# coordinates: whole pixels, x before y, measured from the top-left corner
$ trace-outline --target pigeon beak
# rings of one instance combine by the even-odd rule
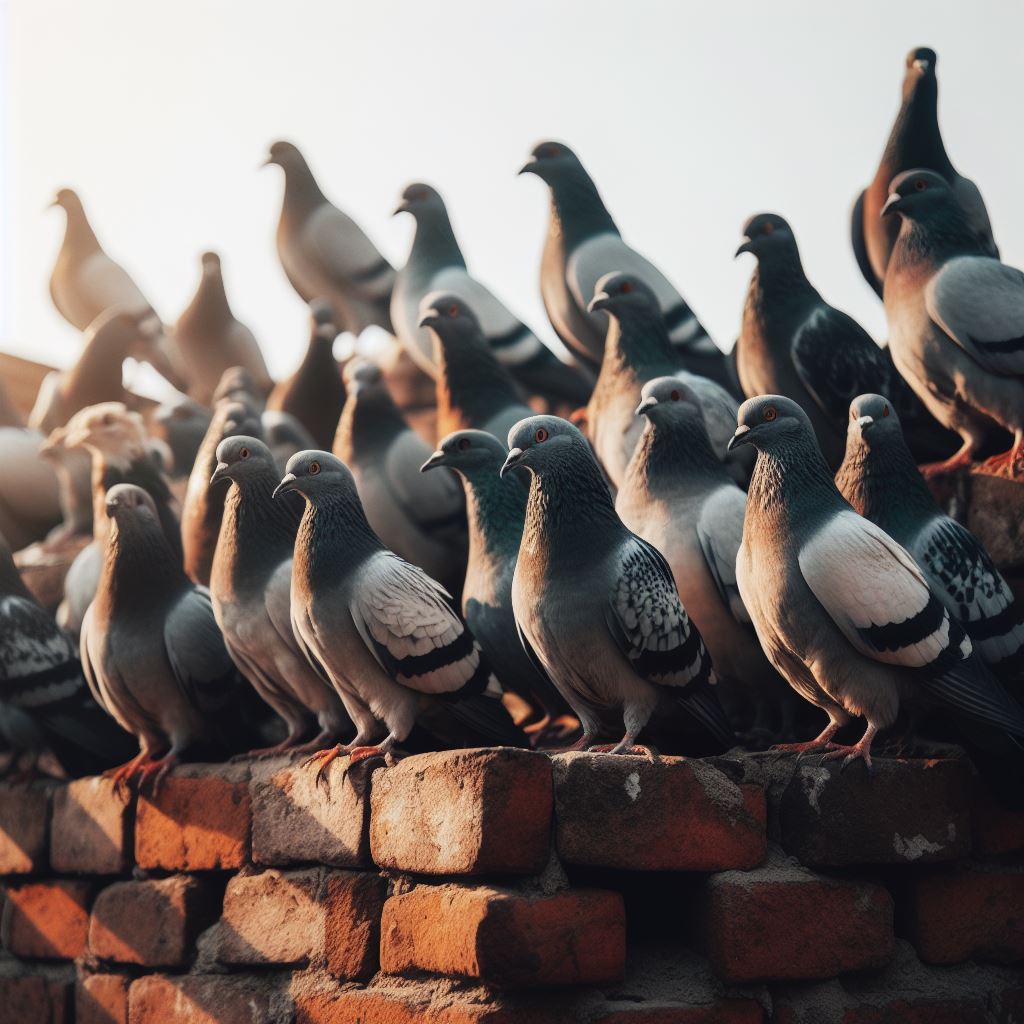
[[[445,465],[446,453],[439,449],[433,452],[431,456],[426,460],[420,468],[420,472],[426,472],[437,467]]]
[[[738,258],[741,254],[754,252],[753,251],[751,239],[747,238],[739,245],[734,254],[734,258]]]
[[[926,59],[916,59],[913,63],[913,67],[920,72],[925,73],[930,69],[930,62]]]
[[[434,326],[440,322],[440,314],[437,309],[431,308],[424,313],[419,322],[421,328]]]
[[[607,309],[608,305],[610,301],[610,297],[607,292],[600,292],[594,296],[588,305],[588,312],[593,312]]]
[[[902,198],[896,193],[891,193],[888,197],[880,212],[880,217],[884,218],[890,213],[899,209],[899,204]]]
[[[645,415],[659,404],[657,399],[655,397],[651,396],[640,402],[635,411],[635,416]]]
[[[524,164],[517,172],[518,175],[528,174],[537,172],[537,163],[535,160],[531,159]]]
[[[873,417],[869,416],[862,416],[856,419],[856,423],[862,432],[869,426],[875,422]]]
[[[44,210],[48,210],[60,205],[59,200],[55,198],[44,206]]]
[[[272,498],[276,498],[280,495],[293,490],[297,479],[294,473],[288,473],[282,479],[272,494]]]
[[[738,447],[749,442],[749,436],[751,428],[744,424],[742,424],[737,427],[733,436],[730,440],[727,446],[727,451],[732,451]]]
[[[509,471],[519,464],[524,454],[523,449],[517,447],[510,450],[506,459],[499,472],[499,476],[504,478]]]
[[[226,462],[218,462],[212,475],[209,482],[209,486],[212,486],[228,478],[227,474],[230,467]]]
[[[268,154],[265,159],[261,161],[258,165],[258,169],[264,168],[275,163],[274,157],[272,155]]]
[[[402,213],[407,212],[411,212],[407,202],[403,200],[394,210],[392,213],[392,216],[396,216]]]

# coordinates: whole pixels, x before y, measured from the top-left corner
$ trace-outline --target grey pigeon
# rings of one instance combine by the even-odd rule
[[[221,482],[230,482],[213,568],[210,589],[214,613],[233,661],[263,699],[287,725],[286,739],[272,747],[251,752],[255,756],[271,755],[291,749],[317,750],[336,743],[351,727],[338,696],[307,661],[291,627],[291,586],[294,543],[304,505],[297,495],[272,500],[280,476],[270,450],[257,438],[240,435],[225,438],[216,449],[216,468],[209,481],[211,489],[225,490]],[[314,722],[319,725],[319,734],[302,746]]]
[[[991,257],[979,241],[952,189],[941,176],[929,171],[910,170],[894,180],[882,215],[901,218],[902,223],[886,277],[884,297],[894,364],[933,415],[962,438],[962,449],[944,462],[925,467],[926,476],[967,465],[1000,426],[1013,435],[1012,448],[985,464],[990,471],[1015,477],[1024,472],[1024,273]]]
[[[548,677],[527,655],[518,635],[512,604],[512,581],[522,536],[528,488],[524,481],[515,476],[503,481],[498,474],[507,456],[506,445],[492,434],[480,430],[468,429],[455,431],[442,439],[436,452],[422,465],[423,472],[443,467],[459,472],[464,484],[469,532],[469,555],[462,595],[462,613],[504,688],[513,692],[528,704],[534,713],[523,723],[528,733],[542,733],[571,711]]]
[[[644,384],[636,414],[645,425],[642,439],[632,457],[616,499],[616,510],[624,525],[662,553],[671,570],[683,605],[699,630],[720,679],[729,684],[729,691],[753,702],[756,712],[755,731],[772,731],[769,723],[785,707],[788,691],[764,656],[736,584],[736,562],[742,536],[747,496],[732,479],[708,439],[699,395],[676,377],[660,377]]]
[[[732,732],[717,700],[710,656],[680,600],[671,571],[660,551],[628,530],[616,514],[611,495],[586,440],[575,426],[554,416],[534,416],[519,422],[509,434],[509,453],[501,473],[523,466],[532,474],[524,530],[511,590],[515,617],[525,647],[576,712],[585,730],[576,748],[589,748],[603,727],[602,716],[610,711],[621,710],[625,733],[620,742],[607,748],[611,753],[631,753],[642,730],[670,704],[681,703],[724,747],[732,744]]]
[[[241,365],[248,371],[260,393],[267,394],[273,385],[260,348],[251,330],[235,318],[228,301],[223,278],[220,257],[214,252],[202,253],[200,283],[192,301],[179,317],[174,327],[174,340],[188,373],[188,394],[202,405],[211,406],[213,395],[225,369]]]
[[[727,391],[710,379],[686,372],[679,352],[672,345],[654,293],[640,277],[612,271],[598,280],[589,308],[607,313],[608,329],[599,376],[585,414],[587,432],[598,458],[613,484],[618,488],[643,430],[643,422],[634,415],[641,388],[648,380],[667,375],[674,375],[686,380],[700,396],[706,425],[720,459],[728,459],[738,479],[746,480],[750,461],[743,454],[732,459],[726,451],[738,405]]]
[[[186,577],[163,532],[153,501],[142,488],[122,483],[109,490],[105,509],[112,525],[105,545],[102,579],[82,625],[81,650],[83,668],[94,696],[113,718],[139,740],[139,755],[112,773],[118,785],[138,778],[140,788],[151,778],[153,786],[191,748],[214,745],[220,737],[216,717],[230,707],[239,680],[215,620],[208,591],[193,585]]]
[[[520,173],[533,173],[542,179],[551,189],[551,215],[541,263],[541,291],[549,319],[562,341],[579,356],[593,364],[600,363],[607,330],[607,318],[599,311],[588,308],[599,279],[616,270],[642,279],[655,293],[672,342],[684,359],[688,370],[710,378],[728,389],[731,382],[725,359],[680,293],[656,266],[625,243],[589,174],[573,151],[563,143],[547,141],[536,146]]]
[[[911,554],[879,527],[857,514],[840,494],[815,439],[811,421],[795,401],[770,394],[749,400],[741,406],[733,445],[753,444],[759,453],[749,492],[737,573],[740,592],[768,658],[798,694],[827,713],[830,722],[816,739],[790,749],[829,749],[828,758],[861,759],[871,769],[871,744],[878,731],[892,725],[906,699],[925,699],[969,727],[983,731],[990,745],[1001,744],[1018,765],[1024,752],[1024,713],[973,652],[971,641],[931,588]],[[838,729],[858,715],[868,723],[861,739],[851,747],[831,743]]]
[[[390,331],[389,306],[395,275],[394,269],[354,220],[329,202],[322,192],[301,152],[291,143],[280,141],[272,145],[265,163],[278,165],[284,171],[285,185],[281,212],[277,230],[277,249],[286,277],[305,302],[320,298],[329,301],[337,327],[358,336],[371,323]]]
[[[212,418],[211,409],[182,394],[163,402],[150,413],[147,420],[151,436],[163,442],[171,452],[171,475],[175,478],[188,477]]]
[[[904,439],[900,421],[891,403],[881,395],[861,395],[851,403],[846,456],[835,478],[840,492],[858,513],[877,524],[913,556],[934,592],[969,635],[981,657],[1001,679],[1019,684],[1024,678],[1024,611],[979,540],[962,525],[943,513],[921,475]]]
[[[423,299],[419,326],[428,328],[434,340],[434,362],[437,369],[437,435],[444,436],[458,430],[471,429],[484,430],[498,438],[504,438],[513,424],[532,413],[509,370],[495,357],[470,306],[453,293],[431,293]]]
[[[431,334],[420,325],[421,302],[428,294],[439,291],[455,294],[473,310],[495,355],[527,392],[578,405],[586,402],[590,389],[590,381],[584,372],[563,362],[487,288],[470,275],[455,235],[442,197],[432,186],[413,183],[406,188],[396,213],[409,212],[416,220],[416,229],[407,263],[397,276],[391,303],[391,317],[398,338],[424,371],[436,377]]]
[[[864,278],[881,297],[887,268],[898,234],[897,224],[879,218],[888,196],[890,181],[900,173],[915,168],[929,169],[941,175],[952,187],[957,201],[962,207],[967,227],[983,252],[995,259],[999,256],[985,204],[976,185],[955,170],[945,150],[937,119],[936,53],[929,48],[919,47],[907,54],[901,104],[874,178],[855,202],[851,218],[851,234],[854,253]]]
[[[360,499],[371,527],[387,546],[454,591],[461,584],[466,560],[466,524],[463,494],[456,478],[450,473],[421,474],[419,470],[433,450],[412,430],[392,400],[378,367],[363,358],[348,362],[345,372],[348,394],[334,443],[334,453],[349,467],[357,483]]]
[[[347,752],[357,759],[375,754],[390,755],[408,739],[415,725],[422,724],[444,745],[526,745],[500,700],[501,691],[475,639],[452,605],[451,596],[433,578],[388,550],[367,522],[352,473],[341,461],[325,451],[298,452],[291,460],[274,496],[294,491],[304,496],[306,507],[295,543],[291,598],[292,629],[310,661],[335,688],[358,732],[349,744],[319,756],[322,770],[338,753]],[[443,743],[453,729],[458,739]]]
[[[218,403],[191,470],[182,506],[181,525],[184,570],[193,583],[209,586],[222,522],[227,488],[209,487],[218,462],[217,449],[225,438],[239,434],[260,437],[262,432],[259,416],[246,403],[224,398]]]

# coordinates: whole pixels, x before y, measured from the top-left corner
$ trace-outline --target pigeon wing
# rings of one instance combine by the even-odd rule
[[[166,652],[175,678],[192,705],[205,713],[214,713],[224,706],[231,693],[231,683],[237,678],[236,671],[216,622],[209,593],[205,587],[195,587],[186,591],[169,611],[164,628],[164,640]]]
[[[303,226],[301,242],[315,262],[339,289],[375,301],[380,301],[389,295],[394,283],[395,271],[358,224],[342,211],[329,203],[322,203]]]
[[[703,505],[696,524],[696,531],[706,563],[722,599],[738,622],[749,626],[751,619],[740,595],[736,575],[736,564],[742,539],[746,500],[744,495],[737,487],[723,487],[713,493]]]

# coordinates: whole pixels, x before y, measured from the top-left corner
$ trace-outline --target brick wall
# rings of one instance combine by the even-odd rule
[[[121,798],[104,779],[0,786],[0,871],[4,880],[0,933],[0,1023],[5,1024],[328,1024],[560,1024],[577,1021],[599,1024],[1005,1024],[1024,1020],[1024,816],[1001,811],[981,793],[963,762],[877,760],[877,775],[771,754],[696,760],[478,750],[414,756],[389,769],[377,761],[333,764],[320,788],[312,771],[283,757],[262,763],[184,767],[168,778],[156,796]]]

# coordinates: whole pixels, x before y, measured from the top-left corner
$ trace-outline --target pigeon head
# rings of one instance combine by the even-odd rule
[[[127,466],[145,453],[147,437],[143,419],[137,412],[128,410],[124,404],[119,402],[107,402],[88,407],[75,414],[67,424],[64,443],[68,449],[85,448],[102,456],[108,464]]]
[[[498,474],[508,453],[503,443],[491,434],[482,430],[467,429],[453,432],[441,440],[437,449],[421,467],[421,473],[443,466],[456,470],[466,476],[481,473]]]
[[[336,325],[333,307],[327,299],[321,298],[315,298],[309,301],[309,307],[314,333],[319,337],[328,338],[332,341],[340,333]]]
[[[147,491],[138,486],[130,484],[118,484],[108,490],[105,497],[105,505],[108,516],[120,526],[148,519],[154,523],[160,523],[154,501]]]
[[[394,215],[401,213],[410,213],[417,218],[429,211],[444,210],[443,200],[439,192],[431,186],[423,183],[414,183],[407,186],[401,195],[401,201],[395,210]]]
[[[62,188],[56,193],[54,198],[50,204],[51,207],[61,207],[67,212],[81,212],[83,208],[80,198],[74,190],[67,188]]]
[[[357,492],[354,477],[346,465],[332,454],[324,451],[308,450],[296,453],[288,461],[285,474],[273,493],[273,497],[292,491],[299,493],[312,504],[332,493],[344,496],[355,496]]]
[[[376,393],[386,389],[382,372],[379,366],[370,359],[363,357],[355,357],[345,364],[342,375],[344,383],[349,394],[356,396],[366,393]]]
[[[673,376],[665,376],[650,380],[642,387],[641,400],[635,412],[639,416],[644,416],[653,423],[670,422],[676,420],[695,416],[702,420],[701,404],[698,395],[683,381]]]
[[[900,422],[890,400],[878,394],[864,394],[854,399],[850,407],[850,421],[848,427],[848,435],[851,440],[857,439],[869,449],[874,441],[901,434]]]
[[[254,474],[276,469],[273,455],[264,443],[256,438],[244,435],[236,435],[225,438],[218,446],[216,452],[217,464],[210,481],[211,486],[224,480],[241,481]]]
[[[809,436],[813,438],[813,429],[807,415],[796,402],[779,395],[763,395],[748,400],[741,405],[738,411],[738,426],[728,445],[729,452],[744,444],[753,444],[758,451],[770,451],[791,441]]]
[[[556,141],[546,141],[535,146],[527,163],[520,169],[519,174],[531,173],[536,175],[549,184],[580,166],[578,158],[568,146]]]
[[[614,271],[603,275],[595,285],[595,293],[588,306],[590,312],[602,310],[619,319],[633,311],[646,311],[660,309],[656,295],[646,283],[636,276],[624,272]]]
[[[221,261],[219,255],[211,251],[201,254],[201,268],[204,277],[211,277],[215,278],[221,276]]]
[[[445,337],[460,333],[470,333],[479,330],[479,322],[474,312],[462,298],[452,293],[434,292],[425,296],[420,305],[420,315],[419,326],[433,328],[440,336]]]
[[[912,221],[926,218],[936,211],[945,211],[951,207],[959,209],[959,205],[947,181],[935,171],[918,168],[903,172],[895,177],[889,186],[889,195],[881,211],[882,218],[895,214]]]
[[[304,166],[305,160],[298,148],[292,143],[285,141],[276,141],[270,147],[262,166],[273,165],[279,166],[286,171]]]
[[[253,401],[257,393],[255,382],[250,372],[242,366],[234,366],[224,370],[213,395],[213,404],[216,405],[221,399],[230,398],[242,401]]]
[[[563,460],[571,451],[582,451],[589,454],[589,446],[579,429],[568,421],[552,415],[539,415],[525,418],[514,425],[508,435],[509,452],[499,474],[503,477],[515,467],[524,466],[533,473],[538,474]]]
[[[761,213],[750,218],[742,229],[744,239],[736,251],[735,257],[745,253],[754,254],[759,260],[778,252],[789,252],[795,244],[795,239],[791,228],[787,221],[779,215],[771,213]]]
[[[905,59],[907,81],[913,81],[929,75],[934,76],[936,67],[937,55],[933,49],[926,47],[918,47],[909,51]]]

